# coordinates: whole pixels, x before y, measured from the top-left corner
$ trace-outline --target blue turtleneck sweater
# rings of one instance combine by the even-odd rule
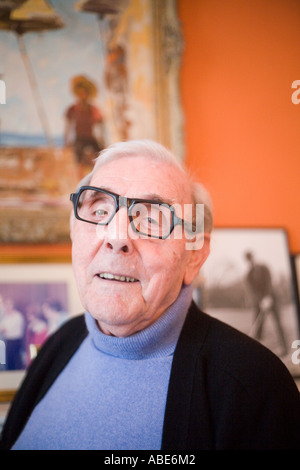
[[[101,332],[92,316],[86,312],[86,322],[89,334],[45,396],[34,410],[23,431],[12,449],[39,450],[69,449],[136,450],[159,450],[161,446],[164,413],[171,367],[174,350],[192,298],[192,288],[185,286],[174,304],[153,324],[144,330],[128,337],[120,338],[106,335]]]

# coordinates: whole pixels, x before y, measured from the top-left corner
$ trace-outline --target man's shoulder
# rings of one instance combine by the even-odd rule
[[[55,334],[59,335],[57,336],[68,334],[71,330],[77,332],[75,331],[81,332],[86,329],[85,319],[84,314],[80,314],[75,316],[74,316],[67,319],[57,331]]]
[[[56,369],[56,367],[60,368],[62,364],[66,363],[74,353],[87,335],[87,330],[84,316],[82,314],[71,318],[67,321],[46,339],[39,351],[37,356],[31,365],[27,373],[29,377],[35,374],[40,374],[44,375],[48,369]]]
[[[256,388],[260,389],[263,383],[267,387],[274,383],[274,377],[277,377],[278,382],[290,382],[292,378],[288,370],[281,360],[270,350],[254,339],[225,323],[207,314],[200,311],[196,306],[192,306],[189,312],[189,314],[192,319],[190,327],[197,331],[198,352],[197,353],[199,363],[204,363],[211,375],[221,377],[234,381],[242,386],[249,391]]]
[[[49,337],[43,345],[38,354],[30,366],[19,390],[18,391],[8,416],[7,422],[4,428],[1,445],[3,449],[9,448],[15,440],[18,434],[22,429],[35,405],[41,400],[54,381],[86,336],[87,332],[84,315],[80,315],[72,318],[66,322],[54,333]]]
[[[299,442],[298,432],[299,428],[300,399],[298,390],[290,374],[280,359],[255,340],[226,324],[201,311],[192,303],[176,348],[172,365],[166,413],[163,445],[165,449],[176,449],[177,441],[182,445],[186,436],[188,449],[207,448],[232,449],[236,448],[255,449],[298,448]]]
[[[84,315],[80,314],[69,319],[62,324],[57,331],[54,332],[46,341],[40,350],[39,355],[42,355],[44,352],[47,353],[53,349],[54,351],[58,347],[63,346],[63,349],[69,349],[69,347],[74,345],[75,348],[80,344],[87,334],[87,329]]]

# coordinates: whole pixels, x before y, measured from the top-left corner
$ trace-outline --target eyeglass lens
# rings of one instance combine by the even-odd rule
[[[113,197],[105,193],[89,189],[85,189],[85,190],[81,192],[77,205],[77,213],[79,217],[87,221],[95,223],[104,225],[108,223],[115,213],[116,205],[115,201]]]
[[[172,214],[170,209],[166,206],[160,204],[141,202],[136,202],[132,207],[130,211],[130,215],[136,231],[147,236],[159,238],[168,236],[172,222]]]

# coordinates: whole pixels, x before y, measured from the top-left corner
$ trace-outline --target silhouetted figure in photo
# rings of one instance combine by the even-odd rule
[[[14,303],[12,299],[6,299],[4,302],[4,309],[5,313],[0,323],[0,338],[4,341],[6,346],[7,368],[9,370],[14,370],[23,369],[24,363],[22,356],[23,348],[23,340],[25,328],[25,320],[23,314],[15,308]]]
[[[46,339],[48,335],[48,326],[46,321],[43,317],[40,304],[35,302],[32,302],[27,306],[26,311],[26,317],[27,323],[25,336],[26,352],[26,365],[28,366],[36,355],[38,350]]]
[[[46,300],[42,306],[42,310],[45,318],[48,324],[48,335],[54,333],[57,329],[63,325],[63,323],[69,319],[68,313],[64,311],[62,304],[57,300]]]
[[[261,340],[263,332],[264,323],[267,315],[271,314],[275,324],[282,350],[281,353],[284,357],[288,352],[283,330],[280,320],[280,315],[278,303],[273,288],[271,274],[269,268],[265,265],[256,263],[252,252],[245,252],[245,258],[249,264],[249,270],[246,279],[250,289],[255,310],[255,315],[253,325],[253,335],[257,340]]]

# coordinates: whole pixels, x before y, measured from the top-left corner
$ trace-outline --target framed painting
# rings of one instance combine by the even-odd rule
[[[12,255],[8,256],[7,251],[0,253],[0,387],[0,402],[10,401],[21,382],[29,365],[36,355],[45,340],[71,316],[79,314],[83,311],[78,295],[70,261],[59,252],[55,255],[52,249],[52,254],[46,251],[37,255],[33,253],[30,258],[28,251],[24,256]]]
[[[278,355],[288,368],[294,377],[300,377],[300,363],[297,359],[297,346],[300,336],[300,326],[299,306],[297,299],[287,235],[285,230],[280,228],[217,228],[212,232],[211,252],[206,262],[201,270],[198,284],[195,290],[195,299],[201,308],[209,314],[233,326],[259,341]]]
[[[23,1],[13,0],[0,5],[0,82],[5,93],[0,105],[0,243],[65,243],[69,241],[68,219],[70,207],[69,194],[73,192],[81,178],[90,170],[93,161],[101,149],[116,141],[141,138],[155,139],[168,147],[181,159],[183,154],[182,118],[178,79],[182,45],[181,34],[176,8],[176,0],[117,0],[112,2],[104,0],[57,0]]]

